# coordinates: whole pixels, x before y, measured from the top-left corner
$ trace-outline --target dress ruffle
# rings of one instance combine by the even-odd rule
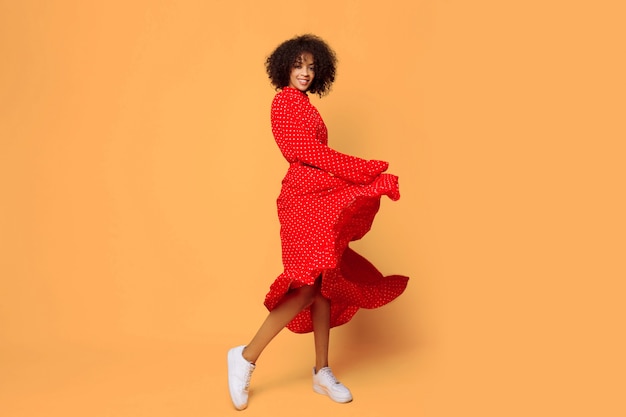
[[[331,327],[342,325],[349,321],[360,308],[372,309],[385,305],[400,295],[406,288],[408,278],[400,275],[384,276],[367,260],[349,247],[350,242],[361,238],[368,232],[379,209],[381,196],[388,195],[399,198],[397,179],[390,173],[366,186],[351,184],[316,169],[299,164],[292,164],[283,182],[282,190],[277,202],[281,229],[284,271],[273,283],[265,299],[265,306],[270,310],[276,307],[290,289],[314,284],[318,277],[322,277],[321,291],[324,296],[331,300]],[[298,314],[287,326],[293,332],[304,333],[313,331],[311,313],[308,308]],[[309,224],[319,225],[313,229],[302,226]],[[299,213],[297,221],[293,221],[295,213]]]

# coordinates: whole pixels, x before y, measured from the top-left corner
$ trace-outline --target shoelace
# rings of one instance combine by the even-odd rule
[[[335,384],[339,384],[340,383],[336,378],[332,372],[329,368],[324,368],[318,372],[322,373]]]
[[[254,367],[253,366],[249,366],[247,369],[245,376],[245,382],[244,389],[247,391],[249,387],[252,373],[254,369]]]

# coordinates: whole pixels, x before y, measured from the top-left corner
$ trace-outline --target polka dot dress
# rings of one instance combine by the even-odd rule
[[[381,196],[386,195],[394,201],[399,199],[398,177],[384,172],[389,164],[382,161],[366,160],[340,153],[328,147],[327,129],[317,109],[311,104],[307,95],[294,88],[286,87],[274,97],[271,110],[272,131],[279,148],[290,165],[282,183],[281,191],[277,201],[284,271],[273,283],[265,299],[265,305],[270,310],[276,307],[286,293],[291,289],[313,284],[321,274],[322,278],[321,290],[323,295],[331,301],[331,328],[348,322],[360,308],[377,308],[400,296],[406,287],[409,278],[397,275],[384,277],[369,261],[348,247],[349,242],[361,238],[369,231],[380,204]],[[292,332],[304,333],[313,331],[310,309],[304,309],[287,326]]]

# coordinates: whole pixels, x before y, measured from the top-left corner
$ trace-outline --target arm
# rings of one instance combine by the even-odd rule
[[[387,169],[388,164],[382,161],[366,160],[348,155],[334,150],[319,141],[316,134],[316,125],[310,122],[312,115],[307,113],[301,104],[293,102],[288,102],[278,99],[272,104],[272,129],[278,145],[286,159],[290,161],[300,161],[304,163],[321,169],[335,176],[354,183],[367,184],[371,182],[381,173]]]

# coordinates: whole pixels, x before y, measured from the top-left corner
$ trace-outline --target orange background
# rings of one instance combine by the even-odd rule
[[[334,404],[309,389],[313,352],[311,337],[282,332],[258,363],[248,416],[360,415],[493,416],[624,416],[624,291],[626,239],[624,189],[625,113],[624,8],[619,1],[421,1],[391,2],[320,0],[316,2],[137,1],[89,2],[0,1],[0,416],[223,416],[232,413],[225,380],[227,348],[248,341],[266,314],[262,301],[269,284],[281,271],[275,200],[286,165],[272,140],[268,108],[274,93],[264,73],[263,60],[280,41],[311,31],[328,40],[340,59],[334,91],[325,99],[312,98],[328,125],[333,148],[363,157],[388,160],[401,181],[402,199],[396,203],[385,200],[371,234],[353,246],[388,274],[399,273],[412,277],[405,295],[378,311],[361,311],[351,323],[333,331],[331,361],[338,376],[352,389],[356,400],[347,406]]]

